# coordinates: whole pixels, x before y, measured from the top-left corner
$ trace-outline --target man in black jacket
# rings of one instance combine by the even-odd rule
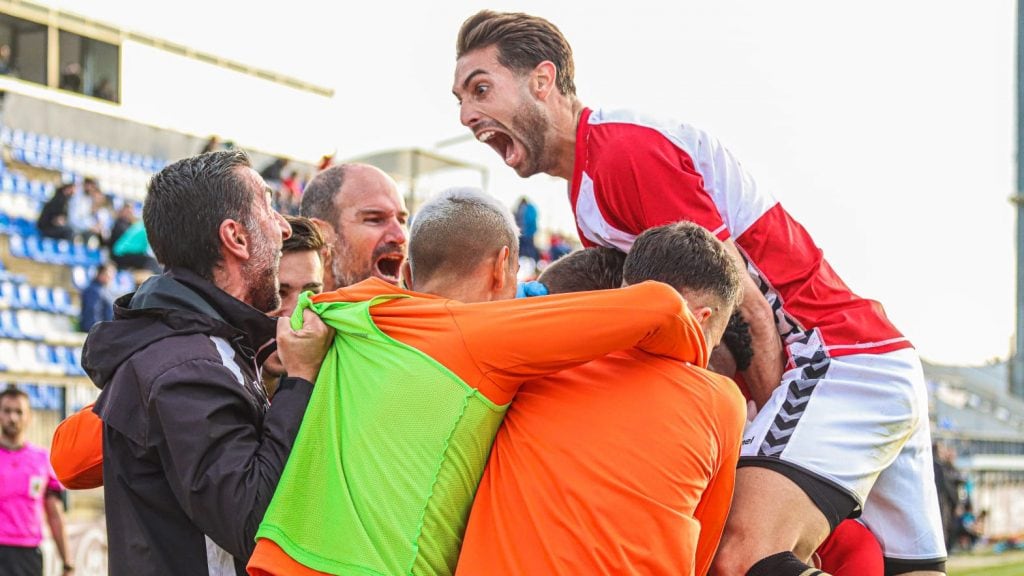
[[[97,327],[86,340],[82,365],[102,392],[94,409],[103,421],[103,468],[111,574],[154,575],[244,574],[244,566],[254,546],[254,536],[288,457],[331,334],[315,315],[307,313],[302,331],[291,331],[285,318],[276,325],[276,347],[289,377],[282,379],[271,408],[259,377],[259,364],[274,350],[275,322],[263,314],[279,307],[278,272],[282,241],[291,234],[287,222],[271,208],[269,191],[242,151],[221,151],[189,158],[168,166],[151,180],[143,217],[152,248],[167,270],[115,304],[115,320]]]

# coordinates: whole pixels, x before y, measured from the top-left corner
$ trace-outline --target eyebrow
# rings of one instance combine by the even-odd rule
[[[464,80],[461,87],[463,90],[467,89],[470,82],[478,75],[483,74],[487,74],[489,71],[479,68],[469,74]],[[452,93],[458,100],[458,94],[453,89]]]
[[[358,209],[356,213],[358,215],[388,215],[394,213],[400,216],[408,218],[409,213],[407,210],[395,211],[389,209],[379,208],[364,208],[362,209]]]

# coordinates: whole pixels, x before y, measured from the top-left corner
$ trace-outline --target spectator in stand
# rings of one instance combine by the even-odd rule
[[[103,77],[93,88],[91,95],[98,98],[110,101],[116,101],[116,96],[114,88],[109,78]]]
[[[282,180],[282,174],[288,163],[287,159],[279,157],[269,164],[260,172],[260,176],[273,188],[280,184]]]
[[[9,75],[16,76],[17,74],[15,69],[14,69],[10,45],[4,44],[0,46],[0,75]]]
[[[129,227],[139,219],[134,205],[128,202],[123,202],[118,209],[110,230],[107,246],[112,247]]]
[[[142,221],[136,221],[123,232],[111,248],[111,258],[117,265],[119,269],[140,270],[147,270],[159,275],[164,271],[157,260],[152,254],[146,231]]]
[[[318,172],[325,170],[333,165],[334,160],[335,152],[331,152],[333,153],[323,155],[320,160],[318,167]]]
[[[957,514],[960,501],[960,488],[964,482],[963,476],[955,465],[955,451],[950,447],[941,443],[934,443],[933,448],[933,466],[946,547],[950,549],[954,547],[959,527],[959,523]]]
[[[292,216],[298,215],[300,209],[303,184],[301,177],[297,171],[292,170],[282,181],[279,190],[279,203],[281,211],[287,215]]]
[[[88,244],[94,237],[99,244],[105,244],[111,231],[112,219],[108,205],[108,198],[104,195],[97,182],[94,178],[88,177],[83,180],[83,190],[81,195],[73,194],[69,202],[68,220],[75,236]]]
[[[216,151],[221,148],[221,144],[219,136],[215,135],[211,135],[203,147],[200,152],[201,154]]]
[[[115,270],[113,264],[105,262],[98,267],[96,274],[88,286],[82,291],[81,298],[80,331],[88,332],[93,325],[102,321],[109,321],[113,319],[113,304],[114,298],[109,286],[114,277]]]
[[[537,224],[538,214],[536,206],[532,203],[524,196],[520,199],[517,207],[515,211],[515,219],[520,231],[519,239],[520,251],[520,256],[530,258],[536,262],[539,258],[539,253],[535,245],[534,239],[537,231]]]
[[[66,240],[73,240],[74,232],[68,222],[68,213],[70,200],[75,191],[74,183],[67,183],[56,189],[53,196],[44,204],[37,221],[37,228],[42,236]]]
[[[62,89],[80,93],[82,92],[82,80],[81,65],[78,63],[69,63],[64,68],[61,73],[59,81],[59,88]]]
[[[63,489],[50,466],[46,450],[26,442],[26,432],[31,421],[31,409],[27,393],[10,385],[0,393],[0,486],[0,572],[6,576],[43,576],[42,555],[39,546],[43,538],[41,520],[44,515],[58,552],[63,562],[63,575],[73,574],[74,569],[69,563],[64,527],[61,496]]]
[[[549,242],[549,258],[550,262],[555,262],[560,258],[567,255],[572,252],[572,248],[560,233],[552,233]]]

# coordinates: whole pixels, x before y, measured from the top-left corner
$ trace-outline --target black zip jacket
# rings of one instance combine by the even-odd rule
[[[103,467],[110,575],[245,575],[244,566],[253,550],[255,534],[274,492],[312,391],[312,384],[299,378],[284,378],[270,407],[256,367],[274,349],[275,321],[187,270],[173,269],[144,283],[139,290],[116,301],[114,321],[97,324],[89,333],[83,352],[83,368],[102,391],[94,409],[103,421]]]

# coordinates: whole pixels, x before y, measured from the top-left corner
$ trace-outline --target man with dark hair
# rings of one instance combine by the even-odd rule
[[[47,524],[63,564],[63,575],[73,574],[74,569],[70,562],[64,528],[62,493],[63,489],[49,465],[46,450],[26,442],[26,435],[32,416],[28,394],[13,386],[9,386],[0,392],[0,574],[7,576],[43,576],[43,558],[39,547],[43,537],[41,519],[44,510]]]
[[[708,232],[690,223],[652,229],[639,237],[628,258],[611,248],[593,248],[570,254],[545,270],[540,279],[554,295],[564,290],[603,290],[621,286],[624,270],[627,284],[655,278],[672,286],[685,298],[690,314],[685,315],[700,334],[684,358],[668,358],[637,350],[617,352],[523,386],[500,429],[476,497],[459,561],[458,574],[705,574],[709,566],[728,514],[746,409],[734,382],[706,370],[709,350],[718,343],[739,292],[739,277],[722,245]],[[582,339],[588,336],[571,325],[564,328]]]
[[[299,295],[307,291],[319,295],[323,290],[324,269],[322,251],[326,245],[317,225],[307,218],[289,216],[285,218],[291,229],[291,235],[283,243],[281,260],[279,268],[279,283],[280,307],[273,315],[284,318],[290,317],[297,304]],[[276,352],[270,356],[261,368],[262,379],[268,395],[272,398],[282,377],[287,375]]]
[[[573,253],[551,263],[540,276],[539,280],[547,289],[549,294],[554,294],[617,288],[623,286],[623,266],[627,255],[613,248],[595,247]]]
[[[278,324],[263,314],[279,308],[277,272],[283,238],[290,236],[289,224],[271,208],[269,191],[243,152],[221,151],[188,158],[167,166],[151,179],[143,216],[156,255],[168,269],[117,301],[114,321],[101,324],[90,333],[83,351],[83,368],[102,391],[93,411],[103,420],[103,467],[110,570],[116,574],[244,574],[244,565],[253,550],[255,533],[282,471],[332,334],[312,313],[301,330],[294,332],[283,318]],[[276,333],[277,349],[287,373],[271,407],[256,370],[273,348]]]
[[[51,448],[51,462],[59,480],[69,489],[89,489],[103,486],[102,463],[102,424],[94,413],[91,404],[60,423],[54,432]],[[319,295],[323,288],[323,268],[321,251],[325,244],[317,226],[308,219],[300,217],[285,217],[291,229],[291,235],[283,241],[279,275],[279,292],[281,304],[273,316],[288,317],[294,311],[300,292],[309,291]],[[287,374],[276,351],[261,366],[261,378],[268,397],[272,398],[280,381]]]
[[[399,283],[400,271],[405,257],[407,209],[393,179],[376,167],[363,164],[340,164],[328,168],[317,174],[304,189],[300,213],[315,222],[323,234],[328,247],[325,251],[325,289],[329,291],[354,284],[370,277],[376,277],[395,285]]]
[[[300,576],[319,572],[363,574],[446,574],[454,571],[470,505],[498,424],[521,383],[631,346],[682,360],[701,339],[679,296],[668,287],[653,282],[616,291],[515,300],[518,236],[510,211],[494,198],[472,189],[452,189],[437,196],[420,208],[412,225],[409,260],[404,273],[416,292],[402,290],[376,277],[299,304],[313,306],[340,334],[323,365],[337,385],[318,384],[287,467],[258,535],[260,539],[249,566],[250,574]],[[587,337],[564,339],[566,325]]]
[[[56,188],[54,194],[43,206],[37,219],[37,228],[42,236],[71,241],[74,236],[74,231],[68,221],[69,207],[71,199],[75,192],[75,184],[67,183]]]
[[[926,390],[920,361],[908,340],[890,323],[879,303],[856,296],[835,273],[807,232],[717,139],[693,126],[649,118],[636,112],[586,109],[574,94],[572,51],[559,29],[545,19],[524,14],[483,11],[466,20],[459,33],[453,92],[460,103],[460,120],[523,178],[541,172],[569,180],[569,196],[583,243],[629,250],[636,237],[649,228],[686,219],[701,225],[725,243],[743,277],[745,288],[740,308],[751,329],[756,354],[744,378],[760,410],[747,429],[731,516],[714,567],[714,574],[797,575],[806,571],[813,551],[844,518],[860,516],[883,544],[888,574],[942,574],[945,558],[932,472]]]

